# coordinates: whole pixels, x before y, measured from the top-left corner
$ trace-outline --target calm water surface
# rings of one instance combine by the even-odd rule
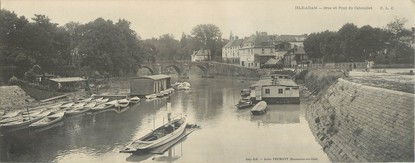
[[[248,109],[237,110],[234,106],[239,99],[239,91],[250,86],[254,82],[229,79],[211,79],[191,78],[192,90],[184,92],[176,92],[171,95],[171,111],[174,116],[187,115],[189,123],[200,125],[202,128],[195,131],[189,135],[183,140],[161,155],[148,154],[134,155],[119,152],[126,145],[146,134],[155,126],[161,125],[166,120],[167,108],[167,98],[150,101],[143,101],[137,105],[131,106],[125,112],[119,113],[111,111],[95,114],[90,114],[65,118],[63,122],[45,129],[30,130],[26,129],[5,133],[0,138],[0,161],[84,162],[187,162],[191,163],[200,162],[283,162],[271,159],[312,159],[319,162],[327,162],[328,158],[314,138],[304,117],[304,105],[271,105],[267,114],[262,116],[252,116]]]

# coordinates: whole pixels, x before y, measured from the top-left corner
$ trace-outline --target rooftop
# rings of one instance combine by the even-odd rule
[[[69,82],[76,82],[85,81],[87,80],[81,77],[68,77],[66,78],[53,78],[49,79],[49,80],[60,83]]]
[[[289,79],[279,79],[275,80],[278,82],[274,83],[273,84],[273,79],[262,79],[258,81],[252,85],[251,86],[251,87],[262,86],[278,85],[283,86],[298,86],[293,80]]]
[[[284,42],[303,42],[306,38],[306,36],[304,35],[280,35],[276,37],[275,41]]]

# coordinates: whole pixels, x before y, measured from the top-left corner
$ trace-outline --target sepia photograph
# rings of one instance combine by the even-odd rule
[[[152,0],[0,0],[0,162],[118,163],[131,162],[154,163],[213,163],[358,162],[414,162],[415,44],[415,0]]]

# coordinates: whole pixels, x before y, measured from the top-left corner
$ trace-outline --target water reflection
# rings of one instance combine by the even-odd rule
[[[263,115],[253,116],[251,117],[251,121],[255,121],[259,122],[263,124],[287,124],[300,123],[300,105],[268,105],[268,109],[267,113]]]

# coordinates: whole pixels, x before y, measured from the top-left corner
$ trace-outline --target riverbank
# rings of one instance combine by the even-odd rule
[[[313,95],[317,95],[317,97],[307,109],[306,116],[310,129],[315,137],[332,161],[364,161],[405,161],[414,162],[414,151],[413,147],[414,141],[414,110],[414,94],[382,88],[377,83],[377,87],[360,84],[349,81],[356,79],[336,72],[320,71],[313,71],[307,73],[304,77],[305,84]],[[365,83],[370,83],[377,80],[370,80],[370,76]],[[341,76],[345,79],[336,79]],[[395,85],[393,88],[400,88]]]

